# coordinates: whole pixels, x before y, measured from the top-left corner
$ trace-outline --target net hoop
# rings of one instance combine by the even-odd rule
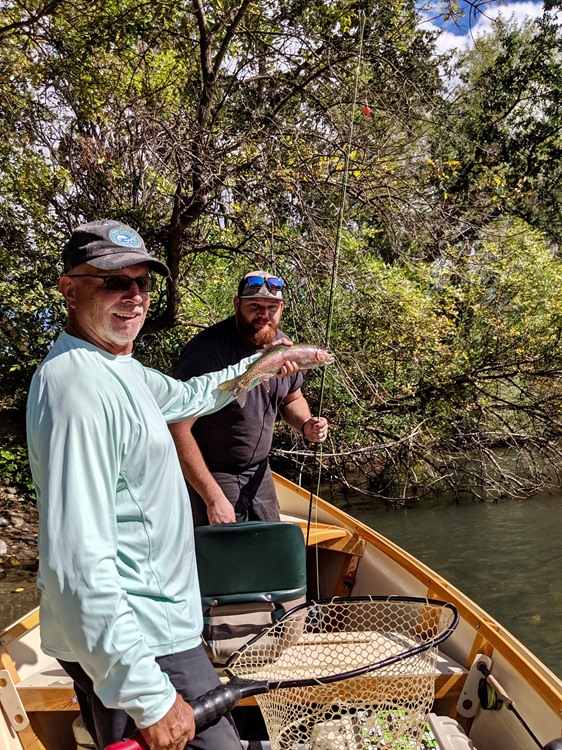
[[[396,750],[418,750],[424,733],[434,697],[438,647],[456,628],[460,616],[452,604],[434,599],[392,596],[380,597],[368,596],[312,601],[294,608],[247,643],[228,660],[225,671],[229,676],[262,681],[269,685],[269,691],[256,696],[274,750],[362,750],[386,747]]]
[[[371,603],[405,603],[440,608],[450,612],[450,620],[437,634],[397,655],[390,656],[354,669],[341,673],[314,678],[312,677],[288,680],[269,680],[269,690],[282,688],[303,687],[334,682],[360,676],[366,673],[392,666],[398,662],[437,647],[453,633],[459,623],[459,612],[453,604],[440,600],[418,597],[405,597],[393,595],[384,596],[335,597],[331,599],[311,600],[288,611],[275,623],[265,628],[230,656],[225,665],[225,673],[230,677],[240,676],[245,677],[236,666],[244,660],[244,656],[262,640],[274,634],[286,621],[293,620],[300,613],[309,612],[313,607]]]

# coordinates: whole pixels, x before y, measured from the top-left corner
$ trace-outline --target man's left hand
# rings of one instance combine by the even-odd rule
[[[322,417],[312,417],[304,423],[302,430],[306,439],[312,442],[323,442],[327,439],[328,431],[328,423],[326,418]]]
[[[297,363],[293,361],[287,361],[281,368],[275,377],[280,378],[287,377],[291,377],[297,374],[299,370],[299,367]]]
[[[280,378],[287,377],[291,377],[297,374],[299,370],[298,364],[295,362],[287,361],[281,368],[275,377]],[[283,338],[274,340],[273,342],[263,347],[263,352],[267,351],[275,346],[282,345],[289,347],[293,345],[293,343],[288,337],[283,337]]]

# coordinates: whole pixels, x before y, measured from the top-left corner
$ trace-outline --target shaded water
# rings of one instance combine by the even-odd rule
[[[345,499],[336,497],[332,501],[351,515],[384,535],[424,562],[460,589],[506,627],[557,675],[562,677],[562,496],[542,495],[523,501],[505,501],[497,504],[466,501],[458,506],[446,498],[424,499],[408,509],[391,509],[360,494]]]
[[[10,624],[24,615],[39,604],[39,593],[35,583],[36,577],[35,573],[16,569],[0,574],[0,632]]]

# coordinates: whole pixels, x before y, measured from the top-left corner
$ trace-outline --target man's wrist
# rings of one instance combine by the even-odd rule
[[[305,428],[305,425],[308,423],[309,419],[306,419],[302,424],[300,430],[303,436],[306,440]]]

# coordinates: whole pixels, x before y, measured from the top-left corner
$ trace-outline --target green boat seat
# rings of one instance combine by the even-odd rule
[[[197,561],[201,594],[204,604],[211,605],[252,601],[284,602],[306,594],[305,544],[300,526],[292,523],[251,521],[247,522],[197,527],[195,531]]]
[[[199,527],[195,529],[196,552],[204,620],[204,638],[212,661],[217,665],[223,664],[231,654],[294,606],[306,600],[306,570],[304,537],[299,526],[293,523],[252,521],[248,522]]]

